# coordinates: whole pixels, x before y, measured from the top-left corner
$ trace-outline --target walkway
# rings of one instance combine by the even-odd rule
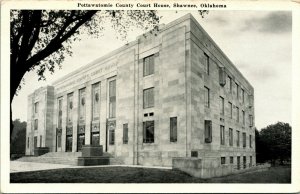
[[[113,166],[122,167],[126,167],[141,168],[145,168],[164,169],[172,169],[172,167],[166,167],[154,166],[150,166],[130,165],[107,165],[99,166],[101,165],[95,166],[80,166],[68,165],[60,164],[44,163],[30,162],[14,161],[10,161],[10,171],[11,173],[22,172],[36,171],[43,170],[57,169],[64,168],[90,168],[109,167],[115,167]]]
[[[35,171],[42,170],[56,169],[63,168],[68,168],[72,166],[70,165],[57,164],[43,163],[28,162],[16,161],[10,161],[10,173],[19,172]]]

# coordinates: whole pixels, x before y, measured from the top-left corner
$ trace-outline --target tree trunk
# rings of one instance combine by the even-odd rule
[[[18,67],[17,65],[14,65],[14,63],[11,63],[10,74],[10,141],[12,137],[13,127],[12,110],[12,102],[15,95],[17,91],[18,87],[21,83],[23,76],[23,75],[27,72],[21,69],[19,64],[19,67],[20,68],[15,68]]]

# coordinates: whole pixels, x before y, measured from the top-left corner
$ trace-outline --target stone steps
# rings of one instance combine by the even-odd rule
[[[45,154],[38,157],[69,157],[67,158],[72,157],[79,157],[83,154],[80,152],[50,152]]]

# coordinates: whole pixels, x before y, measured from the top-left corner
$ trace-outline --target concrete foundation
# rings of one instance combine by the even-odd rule
[[[173,158],[172,165],[172,169],[176,169],[184,172],[192,176],[199,178],[209,178],[225,176],[231,174],[236,174],[248,172],[261,171],[268,170],[271,166],[270,164],[266,164],[254,166],[251,166],[243,169],[239,169],[236,165],[227,164],[221,165],[217,165],[213,163],[208,163],[206,160],[208,159],[192,158]],[[216,158],[215,161],[217,161]]]

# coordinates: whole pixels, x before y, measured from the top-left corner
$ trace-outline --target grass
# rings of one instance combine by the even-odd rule
[[[182,172],[173,170],[157,169],[122,167],[76,168],[60,169],[40,171],[28,172],[10,173],[10,183],[291,183],[291,168],[279,166],[281,167],[272,167],[268,171],[243,174],[230,175],[225,177],[206,179],[201,179],[190,176]]]

